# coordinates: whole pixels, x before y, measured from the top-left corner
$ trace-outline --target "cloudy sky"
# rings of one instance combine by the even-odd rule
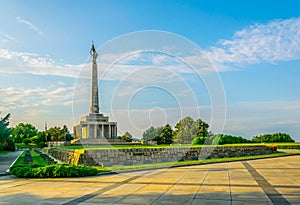
[[[20,122],[29,122],[35,125],[38,129],[43,130],[45,121],[51,126],[62,126],[66,124],[71,130],[74,123],[78,122],[80,117],[89,112],[89,102],[90,48],[92,39],[98,51],[99,84],[101,112],[118,122],[119,133],[130,132],[136,137],[140,137],[144,129],[152,125],[158,126],[170,123],[173,127],[179,119],[188,115],[195,119],[202,118],[211,124],[212,131],[244,136],[248,138],[261,133],[286,132],[300,142],[300,24],[299,1],[189,1],[136,1],[132,0],[116,1],[20,1],[9,0],[0,2],[0,117],[11,112],[11,127]]]

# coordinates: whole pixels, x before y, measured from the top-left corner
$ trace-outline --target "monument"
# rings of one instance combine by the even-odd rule
[[[117,122],[110,122],[108,116],[104,116],[103,114],[99,113],[99,109],[98,86],[98,77],[97,64],[96,60],[98,55],[96,51],[93,42],[90,52],[92,59],[91,83],[90,88],[90,110],[88,114],[82,117],[80,123],[74,126],[74,133],[75,139],[79,139],[81,142],[90,144],[93,143],[97,143],[102,144],[106,141],[112,140],[117,138]]]

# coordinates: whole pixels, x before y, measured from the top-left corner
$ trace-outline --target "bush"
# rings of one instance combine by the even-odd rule
[[[197,137],[193,139],[192,144],[193,145],[203,145],[205,141],[206,138],[202,137]]]
[[[15,145],[14,143],[11,139],[7,138],[2,142],[0,142],[0,151],[15,151]]]
[[[300,149],[300,144],[297,144],[293,145],[277,145],[277,148],[280,149]]]
[[[89,176],[94,175],[98,173],[98,170],[95,168],[84,166],[78,166],[66,164],[58,164],[60,165],[54,164],[56,165],[37,166],[37,165],[29,167],[27,166],[22,165],[18,166],[14,166],[10,168],[10,173],[18,177],[25,178],[46,178],[65,177],[76,177]]]
[[[26,138],[22,140],[22,143],[26,145],[27,145],[32,142],[31,141],[29,138],[28,138]]]
[[[40,143],[39,141],[39,146],[40,148],[44,148],[45,146],[45,142],[41,141]]]
[[[255,143],[264,143],[281,142],[295,142],[291,137],[289,134],[283,133],[277,133],[273,134],[265,134],[258,136],[254,136],[251,141]]]

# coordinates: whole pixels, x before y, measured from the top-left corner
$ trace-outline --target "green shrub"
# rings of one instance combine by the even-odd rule
[[[205,141],[206,138],[202,137],[197,137],[193,139],[192,144],[193,145],[203,145]]]
[[[299,144],[297,145],[277,145],[277,148],[280,149],[300,149],[300,145]]]
[[[31,141],[29,138],[28,138],[26,138],[22,140],[22,143],[26,145],[27,145],[32,142]]]
[[[29,178],[45,178],[66,177],[76,177],[89,176],[94,175],[98,173],[98,170],[95,168],[84,166],[79,166],[64,164],[57,164],[53,165],[39,166],[37,165],[29,167],[23,166],[14,166],[10,168],[10,173],[18,177]]]

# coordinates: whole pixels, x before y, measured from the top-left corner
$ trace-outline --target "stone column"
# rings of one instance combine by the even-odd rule
[[[87,127],[86,132],[87,132],[86,135],[87,133],[86,137],[87,139],[90,138],[90,125],[85,126]]]
[[[108,129],[109,127],[108,131],[109,129],[108,138],[111,139],[112,138],[111,133],[111,125],[109,123],[108,127],[109,125]]]
[[[99,125],[95,124],[94,127],[94,137],[92,137],[96,139],[97,137],[97,126]]]
[[[102,131],[102,137],[105,138],[104,133],[104,124],[102,124],[102,128],[101,133]]]

